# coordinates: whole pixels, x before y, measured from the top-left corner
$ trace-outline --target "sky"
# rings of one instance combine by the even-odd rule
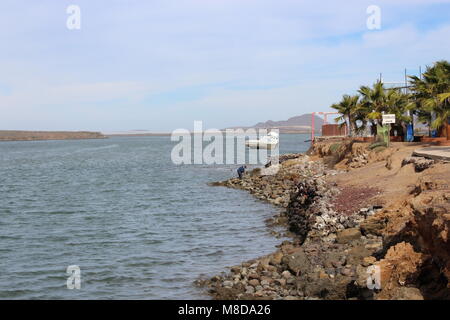
[[[156,132],[168,132],[178,128],[193,129],[193,120],[202,120],[204,129],[252,125],[260,121],[279,120],[315,111],[330,111],[330,105],[339,101],[343,94],[354,94],[360,85],[371,85],[382,72],[384,81],[403,81],[405,67],[409,74],[418,74],[419,69],[443,59],[450,60],[450,0],[312,0],[121,0],[1,0],[0,5],[0,130],[87,130],[107,132],[133,130],[148,130]],[[67,29],[67,9],[71,4],[80,7],[80,29]],[[381,11],[381,29],[369,30],[367,7],[377,5]]]

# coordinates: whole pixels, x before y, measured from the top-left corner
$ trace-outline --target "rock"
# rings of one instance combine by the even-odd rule
[[[291,255],[287,255],[283,257],[283,263],[286,264],[290,271],[295,274],[299,274],[303,269],[305,271],[311,268],[311,264],[306,253],[305,253],[303,249],[298,251]]]
[[[223,286],[225,287],[229,287],[229,288],[233,287],[234,283],[231,281],[226,280],[226,281],[223,282]]]
[[[283,197],[277,197],[273,202],[274,204],[279,205],[283,202],[284,198],[283,200]]]
[[[259,274],[255,273],[252,273],[248,275],[248,278],[251,279],[258,279],[260,278]]]
[[[297,294],[297,290],[296,289],[292,289],[289,291],[289,295],[294,296],[298,295]]]
[[[351,228],[349,229],[345,229],[337,233],[337,237],[336,239],[338,243],[343,244],[348,243],[355,240],[359,239],[361,237],[361,233],[359,229],[355,228]]]
[[[353,274],[352,270],[348,268],[344,268],[341,270],[341,274],[345,276],[352,276]]]
[[[260,280],[263,281],[267,281],[269,284],[273,282],[273,278],[271,277],[272,273],[269,274],[269,273],[266,275],[261,276]]]
[[[283,253],[279,251],[278,251],[274,254],[273,254],[270,260],[270,264],[275,266],[280,264],[283,257]]]
[[[292,274],[287,270],[285,271],[283,271],[281,275],[284,279],[288,279],[292,277]]]
[[[266,280],[263,280],[260,282],[261,286],[264,286],[262,287],[270,285],[270,282]]]
[[[256,291],[254,295],[257,297],[263,297],[264,296],[264,292],[262,291],[262,287],[261,290]]]
[[[258,270],[265,270],[269,267],[270,259],[271,258],[267,257],[265,258],[261,258],[260,261],[258,268]]]
[[[277,267],[276,267],[272,265],[268,265],[266,268],[267,271],[274,272],[277,270]]]
[[[237,274],[241,272],[241,268],[238,266],[234,266],[232,267],[231,268],[231,272]]]
[[[276,279],[275,282],[276,283],[283,287],[286,285],[286,279]]]
[[[255,287],[259,285],[260,284],[259,280],[255,279],[252,279],[248,281],[248,284]]]
[[[250,294],[256,293],[255,292],[255,288],[252,286],[247,286],[245,287],[246,291],[245,293]]]
[[[369,257],[367,257],[363,258],[363,263],[361,264],[365,267],[367,267],[374,264],[377,261],[375,257],[371,256]]]

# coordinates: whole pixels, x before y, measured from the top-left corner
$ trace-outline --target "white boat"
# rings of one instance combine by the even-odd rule
[[[264,136],[259,139],[246,141],[246,146],[250,148],[272,149],[276,147],[278,145],[279,141],[279,136],[277,132],[271,131],[273,132],[268,133],[268,135]]]

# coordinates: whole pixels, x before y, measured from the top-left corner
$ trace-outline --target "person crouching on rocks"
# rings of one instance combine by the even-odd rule
[[[244,165],[237,169],[237,174],[238,172],[239,179],[243,179],[242,178],[245,172],[245,169],[248,168]]]

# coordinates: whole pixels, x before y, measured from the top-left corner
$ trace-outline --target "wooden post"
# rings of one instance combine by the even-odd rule
[[[393,125],[389,124],[388,134],[387,147],[390,147],[390,138],[391,126]]]

